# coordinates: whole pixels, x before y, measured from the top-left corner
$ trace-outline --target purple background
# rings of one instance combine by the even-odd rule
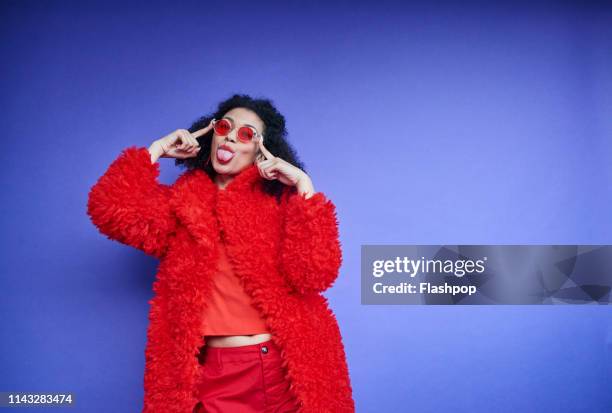
[[[87,192],[121,150],[132,145],[145,146],[176,128],[184,128],[234,92],[270,97],[287,117],[290,136],[318,190],[326,193],[337,205],[344,256],[340,277],[327,295],[343,333],[358,412],[603,412],[612,410],[612,314],[607,306],[418,307],[414,306],[360,306],[359,253],[361,244],[612,244],[612,6],[601,3],[439,3],[435,5],[379,1],[365,2],[204,3],[104,2],[99,3],[7,1],[0,3],[2,70],[2,215],[0,391],[75,391],[80,411],[135,412],[142,408],[145,339],[151,286],[158,261],[100,235],[85,215]],[[162,158],[162,182],[171,183],[181,171]]]

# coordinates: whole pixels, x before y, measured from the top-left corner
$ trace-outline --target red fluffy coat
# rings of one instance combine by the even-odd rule
[[[329,288],[337,277],[342,260],[335,206],[320,191],[308,199],[294,191],[285,191],[280,203],[262,189],[262,179],[255,165],[249,166],[234,178],[225,189],[220,190],[205,172],[198,170],[185,171],[171,186],[158,183],[159,163],[152,164],[147,148],[134,146],[124,150],[92,188],[88,200],[88,214],[99,230],[110,238],[139,249],[161,260],[153,287],[154,295],[150,302],[144,381],[145,396],[143,413],[190,413],[197,402],[195,390],[200,368],[196,355],[203,344],[202,316],[211,290],[211,278],[215,275],[220,237],[227,243],[228,256],[237,275],[243,280],[246,292],[252,297],[255,306],[265,318],[274,341],[280,346],[292,389],[301,404],[301,413],[322,412],[354,412],[354,403],[342,339],[336,319],[321,292]]]

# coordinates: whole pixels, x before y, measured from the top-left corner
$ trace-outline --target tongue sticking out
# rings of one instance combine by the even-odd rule
[[[234,153],[231,153],[233,152],[222,149],[218,149],[217,151],[217,155],[218,159],[222,160],[222,161],[226,162],[230,160],[234,157]]]

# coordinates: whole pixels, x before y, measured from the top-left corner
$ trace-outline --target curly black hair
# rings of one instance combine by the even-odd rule
[[[305,171],[304,166],[297,155],[294,149],[287,140],[287,133],[284,116],[276,109],[271,100],[264,98],[254,98],[245,94],[234,94],[229,98],[219,103],[215,113],[199,117],[188,129],[190,133],[205,128],[212,119],[221,119],[229,111],[237,107],[248,109],[256,113],[265,125],[264,136],[264,142],[267,149],[274,155]],[[175,165],[181,167],[189,169],[200,169],[205,171],[213,180],[216,174],[211,162],[207,162],[211,152],[213,129],[197,139],[201,148],[196,157],[181,159],[175,159]],[[264,180],[264,190],[268,193],[275,196],[278,201],[287,186],[275,179],[273,180]]]

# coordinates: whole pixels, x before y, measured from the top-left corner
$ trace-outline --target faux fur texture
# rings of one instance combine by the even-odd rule
[[[185,171],[171,186],[158,183],[159,164],[151,164],[148,148],[132,146],[124,150],[92,188],[88,200],[88,213],[93,223],[109,238],[137,248],[161,260],[153,287],[154,296],[150,301],[144,380],[145,399],[142,413],[190,413],[198,400],[195,393],[200,367],[196,355],[203,344],[203,319],[217,262],[220,237],[226,241],[228,256],[237,275],[244,281],[245,289],[265,319],[274,340],[280,348],[293,391],[301,405],[300,413],[354,412],[354,402],[341,334],[335,317],[325,297],[320,293],[331,286],[337,277],[342,260],[335,206],[320,192],[307,199],[293,191],[287,191],[279,204],[274,197],[262,191],[262,179],[255,165],[250,166],[233,179],[225,189],[220,190],[205,172],[198,170]]]

